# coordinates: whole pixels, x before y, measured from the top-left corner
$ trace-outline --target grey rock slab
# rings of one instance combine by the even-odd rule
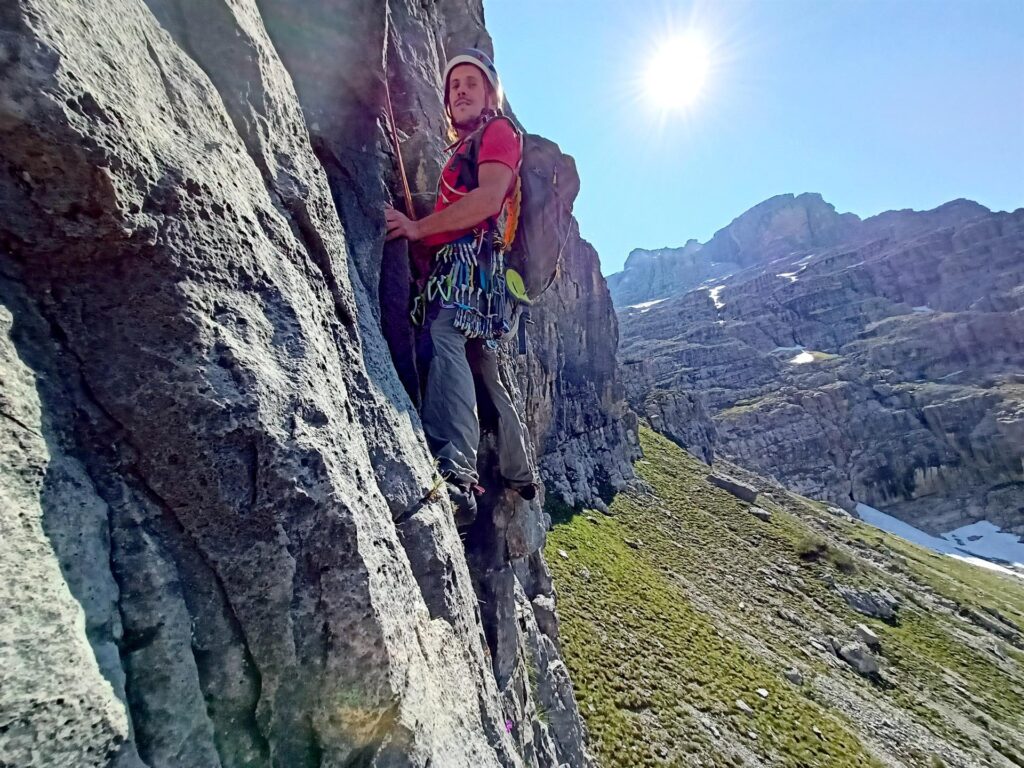
[[[539,630],[553,640],[557,642],[558,634],[558,619],[554,597],[550,595],[538,595],[532,599],[531,603],[535,619],[537,623]]]
[[[851,642],[842,645],[839,649],[838,654],[842,659],[861,675],[870,677],[879,673],[879,666],[877,660],[863,643]]]
[[[749,485],[727,475],[714,473],[707,476],[707,480],[713,485],[726,491],[743,501],[751,504],[756,500],[758,493],[757,489]]]
[[[42,490],[50,456],[43,435],[42,414],[32,371],[23,363],[10,337],[14,319],[8,307],[0,305],[0,465],[4,468],[0,476],[0,715],[5,726],[0,730],[0,763],[34,768],[62,765],[106,766],[130,736],[126,709],[102,674],[86,635],[85,615],[66,585],[55,552],[43,529]]]
[[[889,621],[895,617],[900,606],[900,601],[885,589],[864,590],[846,585],[837,584],[835,588],[851,608],[865,615]]]
[[[872,629],[863,623],[858,623],[854,629],[858,637],[868,648],[875,649],[879,648],[881,644],[880,638]]]
[[[484,765],[517,764],[514,745],[502,731],[499,694],[478,648],[476,602],[468,578],[455,581],[448,621],[433,621],[391,516],[429,488],[430,461],[377,329],[371,305],[350,269],[345,237],[285,72],[264,32],[255,3],[192,5],[188,21],[232,34],[205,37],[194,28],[167,30],[145,6],[112,0],[93,6],[25,0],[9,12],[24,22],[6,44],[18,52],[2,83],[0,231],[19,245],[3,265],[15,269],[60,339],[68,375],[80,376],[93,408],[112,429],[116,465],[145,503],[121,502],[113,550],[130,646],[124,655],[129,705],[140,752],[162,765],[184,743],[194,764],[209,764],[213,753],[200,754],[232,720],[217,713],[248,695],[232,693],[193,649],[191,624],[200,638],[220,637],[199,597],[223,595],[222,618],[243,639],[236,660],[259,677],[258,698],[235,728],[259,734],[282,764],[302,764],[315,749],[325,761],[344,762],[356,755],[403,753],[413,764]],[[248,55],[246,78],[212,77],[218,44],[225,62]],[[461,560],[460,542],[449,518],[438,545]],[[175,686],[160,686],[159,671],[172,661]],[[130,524],[141,516],[171,527],[151,529]],[[65,184],[46,176],[49,167],[62,168]],[[37,185],[28,190],[20,173],[26,169]],[[68,662],[62,668],[87,671],[89,665]],[[88,199],[89,215],[74,213]]]

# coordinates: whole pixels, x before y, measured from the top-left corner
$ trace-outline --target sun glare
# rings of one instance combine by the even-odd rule
[[[650,100],[667,111],[686,111],[695,104],[704,90],[710,64],[710,60],[707,45],[696,33],[687,33],[667,40],[656,50],[646,70],[645,89]]]

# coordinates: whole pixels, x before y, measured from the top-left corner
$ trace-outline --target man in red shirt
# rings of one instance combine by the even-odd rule
[[[521,138],[509,119],[501,117],[502,89],[491,59],[477,49],[468,49],[449,60],[444,75],[446,113],[457,140],[449,149],[452,153],[439,178],[434,212],[417,222],[390,207],[385,210],[389,240],[402,236],[422,244],[414,266],[419,284],[424,286],[423,356],[429,359],[422,414],[425,435],[465,519],[475,514],[474,490],[479,492],[476,462],[480,434],[473,374],[479,376],[498,413],[499,467],[506,485],[528,500],[536,496],[536,479],[528,457],[523,423],[498,373],[496,350],[499,341],[511,335],[512,301],[506,290],[501,242],[496,242],[498,217],[514,190],[522,155]]]

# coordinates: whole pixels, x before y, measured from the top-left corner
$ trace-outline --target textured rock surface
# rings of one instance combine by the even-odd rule
[[[654,250],[634,249],[628,256],[622,271],[609,276],[608,285],[615,304],[620,307],[653,301],[678,294],[705,281],[723,277],[737,270],[739,265],[733,262],[713,263],[704,258],[699,241],[690,240],[681,248],[667,248]]]
[[[621,371],[629,402],[636,413],[644,417],[652,427],[707,463],[712,463],[714,456],[714,444],[717,438],[717,431],[700,395],[673,389],[659,389],[654,386],[650,373],[650,368],[644,360],[632,359],[624,362]]]
[[[0,305],[0,369],[3,373],[0,395],[0,458],[4,471],[0,480],[0,714],[0,764],[30,767],[57,765],[106,766],[128,738],[128,722],[124,709],[100,669],[89,643],[81,606],[76,603],[62,575],[57,556],[43,529],[43,508],[72,462],[44,437],[43,413],[30,368],[20,357],[12,339],[13,315],[9,308]],[[117,594],[109,578],[88,597],[95,603],[94,616],[102,612]],[[83,519],[90,514],[87,497],[78,496]],[[105,556],[98,563],[82,560],[81,569],[100,568]],[[119,634],[120,626],[110,628]]]
[[[852,509],[853,501],[868,503],[936,532],[985,518],[1006,529],[1024,534],[1024,211],[993,213],[971,201],[954,201],[929,212],[893,211],[863,221],[836,212],[816,195],[773,198],[744,215],[696,252],[713,260],[727,257],[746,266],[732,275],[652,306],[621,309],[622,346],[619,353],[627,369],[641,367],[644,376],[628,378],[631,401],[641,401],[654,391],[677,391],[703,402],[714,422],[717,452],[806,494],[825,498]]]
[[[541,508],[492,491],[463,549],[446,499],[428,500],[434,475],[411,400],[405,310],[408,258],[401,246],[383,247],[381,214],[395,168],[381,123],[385,53],[408,168],[421,206],[430,196],[441,140],[437,70],[445,48],[489,44],[479,3],[455,0],[427,4],[218,0],[104,0],[87,8],[58,0],[21,0],[0,10],[0,293],[9,327],[0,382],[5,427],[18,437],[4,449],[2,524],[17,526],[24,546],[3,550],[3,572],[37,580],[36,592],[53,595],[39,629],[60,635],[33,645],[31,665],[22,638],[4,637],[5,678],[3,720],[21,722],[36,696],[51,708],[23,728],[0,731],[0,758],[19,764],[58,765],[74,744],[80,764],[131,766],[500,765],[587,765],[582,726],[558,651],[551,582],[541,553],[545,521]],[[538,310],[533,356],[504,366],[524,403],[549,484],[574,504],[625,483],[636,440],[614,364],[615,321],[593,249],[575,239],[559,279]],[[57,737],[38,738],[57,713],[66,721]]]
[[[601,506],[633,476],[632,461],[640,456],[636,417],[628,406],[615,355],[618,342],[618,330],[608,289],[600,272],[597,253],[575,230],[568,241],[556,280],[531,311],[535,324],[529,327],[530,355],[519,359],[520,379],[525,382],[526,414],[540,457],[540,468],[549,490],[571,505],[586,503]]]
[[[864,644],[857,642],[850,642],[841,646],[837,651],[837,655],[855,669],[860,675],[870,676],[879,674],[879,667],[877,659],[873,656]]]

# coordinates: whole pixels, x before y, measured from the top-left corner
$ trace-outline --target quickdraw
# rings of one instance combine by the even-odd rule
[[[466,236],[441,247],[434,257],[434,269],[422,293],[415,298],[411,315],[414,323],[420,324],[424,322],[427,306],[437,300],[442,308],[457,310],[453,325],[468,338],[484,339],[492,346],[510,331],[509,308],[503,253],[493,247],[491,229],[485,229]]]

